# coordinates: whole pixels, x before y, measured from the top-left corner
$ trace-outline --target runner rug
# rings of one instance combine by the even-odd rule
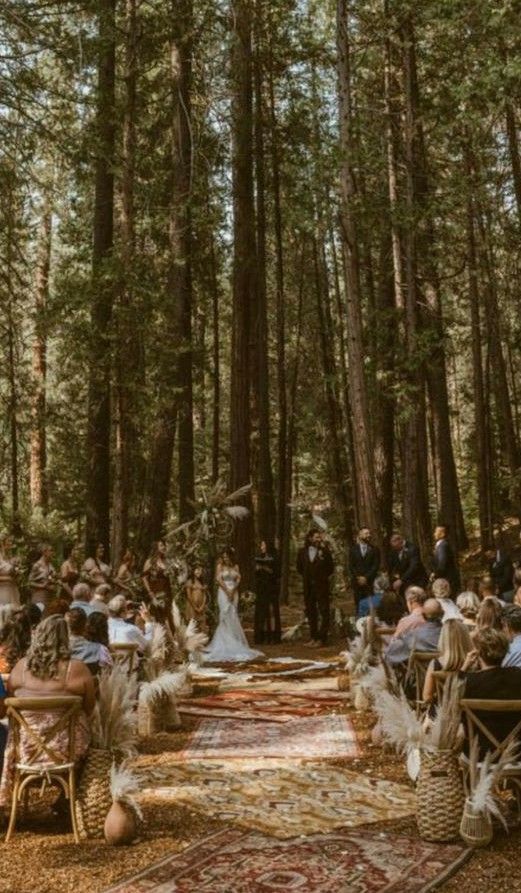
[[[178,703],[179,712],[186,715],[219,717],[281,722],[291,721],[294,717],[307,717],[330,712],[340,705],[350,701],[350,695],[344,692],[318,691],[314,694],[310,693],[297,694],[292,692],[273,693],[269,692],[245,690],[234,690],[207,697],[181,699]]]
[[[280,838],[287,838],[401,818],[414,814],[416,806],[415,792],[407,786],[342,769],[305,762],[272,764],[256,760],[215,763],[158,763],[133,769],[141,782],[139,798],[142,803],[164,801],[186,805],[207,815]]]
[[[107,893],[206,893],[280,893],[285,890],[301,893],[385,893],[427,893],[433,882],[440,882],[459,868],[468,854],[461,846],[430,844],[416,839],[364,832],[359,835],[342,832],[325,835],[315,835],[304,840],[281,841],[268,838],[256,832],[244,832],[233,828],[223,830],[193,844],[181,852],[169,856],[130,879],[111,888]]]
[[[270,757],[284,758],[323,759],[354,758],[360,754],[354,729],[347,717],[338,715],[327,715],[295,719],[285,723],[245,722],[229,719],[204,719],[192,733],[187,748],[175,754],[177,758],[186,760],[203,759],[224,759]]]

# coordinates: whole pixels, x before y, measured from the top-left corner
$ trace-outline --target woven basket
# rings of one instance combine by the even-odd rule
[[[162,707],[162,714],[164,726],[165,729],[178,728],[182,725],[176,702],[175,696],[164,696]]]
[[[489,813],[475,812],[468,798],[466,798],[459,831],[461,836],[467,845],[473,847],[482,847],[488,845],[491,841],[493,837],[493,830],[492,823]]]
[[[110,773],[113,760],[112,752],[93,748],[88,751],[78,786],[76,802],[76,814],[80,839],[103,838],[105,821],[112,804],[112,798],[110,790]]]
[[[164,730],[165,726],[164,713],[164,703],[162,698],[158,698],[149,703],[140,700],[138,704],[138,734],[142,737],[148,737]]]
[[[348,671],[342,671],[338,674],[337,681],[337,686],[339,691],[350,691],[350,677]]]
[[[417,810],[416,815],[418,830],[421,837],[431,841],[448,841],[458,837],[464,802],[464,793],[462,780],[458,765],[457,755],[453,751],[421,752],[421,767],[417,785]]]

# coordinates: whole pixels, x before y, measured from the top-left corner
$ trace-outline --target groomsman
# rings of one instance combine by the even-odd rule
[[[434,535],[435,545],[432,560],[432,565],[431,582],[437,579],[442,578],[447,580],[451,587],[451,594],[454,599],[460,591],[460,578],[456,555],[447,537],[447,527],[444,525],[439,525],[435,528]]]
[[[308,621],[310,633],[310,645],[319,646],[326,646],[328,641],[330,618],[330,579],[334,571],[334,562],[328,545],[323,539],[321,532],[315,530],[308,533],[303,547],[299,549],[297,556],[297,571],[301,575],[303,582],[305,610]]]
[[[371,543],[371,532],[369,528],[364,527],[359,530],[356,541],[349,550],[349,566],[356,607],[362,599],[373,593],[373,584],[380,568],[380,550]]]
[[[412,542],[407,540],[400,533],[396,533],[390,538],[389,569],[393,589],[403,595],[409,586],[418,586],[424,589],[428,581],[428,576],[422,561],[418,546]]]
[[[513,583],[514,567],[510,555],[497,545],[496,548],[488,549],[485,553],[489,573],[497,592],[497,595],[501,598],[503,594],[512,592],[513,588]]]

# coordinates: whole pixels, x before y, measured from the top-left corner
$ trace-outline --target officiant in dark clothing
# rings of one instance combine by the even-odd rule
[[[380,550],[371,543],[371,531],[366,526],[359,530],[356,541],[349,550],[349,565],[351,580],[355,601],[356,608],[362,599],[373,593],[373,586],[380,567]]]
[[[401,534],[395,533],[390,540],[390,550],[388,560],[389,572],[393,589],[403,595],[409,586],[418,586],[424,589],[427,584],[429,578],[423,564],[418,546],[412,542],[405,539]]]
[[[330,615],[330,579],[334,571],[334,562],[328,545],[324,540],[320,531],[315,530],[308,533],[304,546],[297,553],[297,571],[301,575],[303,582],[305,610],[310,630],[310,645],[327,645],[329,633]]]
[[[278,644],[281,640],[281,627],[279,598],[280,576],[278,555],[273,545],[261,540],[255,559],[255,595],[254,628],[254,644]]]
[[[510,555],[496,544],[496,548],[489,549],[484,553],[487,560],[487,568],[497,593],[499,597],[506,593],[512,592],[513,586],[514,567]]]
[[[434,532],[435,545],[432,560],[432,568],[431,581],[442,578],[447,580],[450,584],[452,597],[456,598],[460,591],[460,578],[456,555],[447,537],[447,528],[443,525],[438,525]]]

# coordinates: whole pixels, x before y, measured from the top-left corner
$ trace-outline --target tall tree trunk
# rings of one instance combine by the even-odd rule
[[[519,148],[519,143],[515,113],[513,104],[510,98],[507,97],[505,104],[506,128],[508,141],[508,145],[512,171],[512,177],[518,217],[521,224],[521,164]]]
[[[221,399],[220,362],[220,329],[219,306],[219,290],[214,236],[213,231],[210,235],[210,248],[209,252],[210,270],[210,285],[212,305],[212,356],[213,360],[212,377],[213,396],[212,419],[212,480],[215,484],[219,478],[220,454],[220,421]]]
[[[393,527],[394,455],[394,432],[395,400],[392,394],[391,383],[394,371],[397,334],[395,311],[395,281],[393,272],[391,231],[386,223],[381,235],[378,280],[376,295],[375,317],[373,323],[376,334],[375,357],[376,379],[375,393],[374,446],[374,457],[377,491],[384,534],[387,540],[391,535]]]
[[[427,478],[427,456],[424,369],[417,363],[412,361],[409,376],[410,393],[407,419],[405,423],[402,441],[403,469],[402,479],[403,500],[402,523],[404,535],[417,540],[424,555],[429,551],[431,539]],[[407,354],[411,359],[417,356],[419,322],[417,272],[416,198],[417,194],[416,180],[418,151],[414,109],[414,60],[411,43],[406,30],[402,38],[405,98],[404,145],[406,173],[406,222],[404,244],[405,268],[405,325]]]
[[[364,348],[363,344],[357,236],[354,212],[355,186],[352,164],[351,86],[348,0],[337,0],[337,22],[338,82],[340,125],[340,145],[342,156],[340,174],[341,200],[341,227],[343,239],[344,271],[346,286],[346,312],[348,328],[348,350],[355,452],[360,509],[363,520],[374,532],[377,541],[381,541],[381,523],[375,481],[373,450],[369,420],[369,411],[364,368]]]
[[[115,122],[115,0],[100,0],[98,22],[98,72],[96,134],[97,139],[93,231],[93,271],[91,317],[91,329],[93,344],[91,365],[89,370],[87,454],[88,468],[86,502],[86,550],[91,554],[97,542],[103,543],[107,551],[110,545],[110,445],[111,423],[110,393],[111,375],[111,326],[114,288],[111,268],[113,241]]]
[[[134,399],[140,351],[138,328],[135,323],[133,268],[135,248],[134,193],[136,141],[137,33],[136,0],[125,0],[125,100],[123,116],[123,132],[120,210],[121,269],[116,310],[116,382],[114,399],[115,413],[115,451],[112,514],[112,560],[117,567],[128,544],[130,503],[132,494],[132,470],[138,460],[136,455],[137,427],[136,423],[137,409]]]
[[[253,391],[257,422],[256,440],[258,447],[256,491],[257,501],[257,529],[259,539],[270,542],[274,540],[276,518],[270,443],[270,398],[268,352],[268,326],[266,268],[266,210],[265,201],[264,86],[263,58],[265,37],[262,10],[263,0],[256,0],[254,76],[255,112],[255,170],[256,178],[257,262],[256,305],[252,322],[254,353]]]
[[[276,302],[277,352],[277,392],[278,414],[277,451],[277,539],[280,550],[285,551],[284,532],[287,528],[287,516],[286,503],[288,488],[291,494],[291,486],[286,479],[286,470],[293,465],[288,460],[287,451],[291,444],[288,437],[287,389],[286,366],[286,342],[285,291],[282,214],[281,206],[280,159],[281,148],[278,133],[278,126],[276,114],[272,48],[272,25],[270,20],[268,29],[270,33],[269,40],[269,55],[268,74],[271,170],[272,178],[275,255]]]
[[[50,197],[48,193],[44,196],[38,241],[35,280],[35,315],[32,351],[32,366],[33,388],[31,404],[30,463],[30,494],[32,507],[41,509],[45,512],[48,506],[47,472],[46,415],[47,339],[47,309],[49,293],[49,280],[51,257],[52,229],[52,211]]]
[[[252,308],[255,304],[256,272],[256,239],[253,176],[252,46],[252,16],[250,0],[232,0],[233,32],[232,61],[232,127],[233,237],[234,241],[230,421],[230,483],[232,491],[251,483],[250,346],[252,331]],[[250,511],[248,518],[237,525],[235,540],[244,588],[249,589],[252,579],[253,535],[253,520],[251,514],[251,497],[246,497],[243,502]]]
[[[476,243],[475,210],[472,196],[474,179],[468,146],[464,146],[464,154],[467,195],[467,266],[469,299],[471,319],[473,389],[474,405],[474,434],[476,449],[476,462],[479,520],[482,550],[491,546],[493,539],[493,512],[491,486],[492,473],[488,431],[490,421],[488,415],[483,377],[482,339],[480,313],[480,300],[478,276],[478,261]]]

